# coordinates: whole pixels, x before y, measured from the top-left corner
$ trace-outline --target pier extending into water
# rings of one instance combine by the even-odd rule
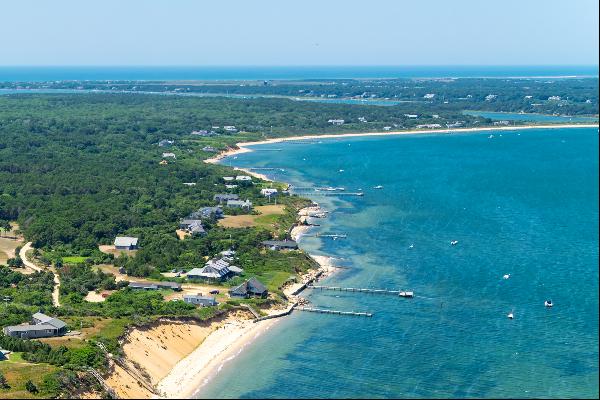
[[[318,313],[327,314],[344,315],[349,316],[356,316],[371,317],[374,315],[371,313],[363,312],[345,311],[331,310],[325,309],[321,309],[309,307],[296,307],[295,310],[301,311]]]
[[[373,294],[378,294],[395,295],[401,297],[411,298],[414,297],[414,293],[411,291],[402,291],[382,289],[356,288],[350,288],[330,286],[307,285],[307,289],[323,290],[338,291],[353,292]]]

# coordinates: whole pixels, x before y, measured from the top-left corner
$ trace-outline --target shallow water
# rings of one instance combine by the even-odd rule
[[[564,129],[503,132],[489,139],[489,133],[396,136],[387,138],[354,138],[323,140],[321,144],[280,143],[281,152],[255,152],[238,155],[232,164],[247,167],[285,167],[272,177],[301,186],[331,186],[365,190],[365,197],[314,198],[333,212],[318,231],[348,234],[348,239],[334,241],[307,237],[301,240],[302,247],[312,252],[338,256],[345,269],[327,282],[342,286],[415,290],[416,299],[404,299],[391,296],[325,292],[305,292],[316,307],[373,312],[373,318],[344,317],[297,312],[281,321],[221,370],[218,376],[199,392],[199,397],[531,397],[598,397],[598,130],[594,128]],[[551,298],[556,306],[545,309],[544,300]],[[512,310],[515,320],[505,317]]]

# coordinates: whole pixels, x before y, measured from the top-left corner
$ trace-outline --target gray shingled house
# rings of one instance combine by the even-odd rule
[[[254,297],[259,297],[266,298],[268,294],[267,288],[259,281],[255,278],[254,276],[240,285],[229,290],[229,295],[232,297],[241,297],[245,298]]]
[[[3,327],[4,334],[8,336],[24,339],[38,338],[60,336],[64,335],[67,331],[67,327],[66,323],[56,318],[50,317],[44,314],[38,312],[38,313],[33,314],[31,323],[27,324]]]

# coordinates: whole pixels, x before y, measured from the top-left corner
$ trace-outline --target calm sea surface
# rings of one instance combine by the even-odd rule
[[[487,118],[494,120],[521,121],[529,121],[558,123],[581,122],[590,122],[588,123],[598,122],[598,118],[596,117],[572,116],[550,115],[531,113],[518,113],[500,112],[478,111],[464,111],[465,114]]]
[[[302,186],[333,186],[365,191],[365,197],[314,199],[333,212],[317,231],[348,234],[348,239],[336,241],[306,237],[300,244],[312,253],[336,256],[346,269],[330,278],[327,283],[344,286],[415,290],[415,299],[349,293],[305,292],[315,307],[373,312],[373,318],[356,318],[296,312],[282,320],[222,368],[219,374],[201,390],[197,397],[378,397],[598,397],[598,129],[580,128],[496,133],[492,139],[487,133],[322,140],[321,144],[276,144],[282,151],[252,152],[224,161],[237,166],[284,167],[273,178]],[[544,308],[544,300],[553,299],[554,308]],[[506,318],[512,310],[515,319]]]
[[[236,80],[291,79],[332,79],[355,78],[404,78],[427,77],[521,77],[544,76],[598,76],[598,65],[594,66],[328,66],[283,66],[279,67],[251,66],[229,67],[225,66],[201,67],[145,67],[141,66],[123,67],[101,67],[97,66],[65,67],[56,66],[36,67],[26,66],[0,67],[0,82],[7,81],[17,82],[67,80]]]

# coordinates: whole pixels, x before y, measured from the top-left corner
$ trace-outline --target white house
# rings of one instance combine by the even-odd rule
[[[334,125],[343,125],[345,121],[346,120],[340,119],[330,119],[326,122],[333,124]]]
[[[435,94],[431,93],[427,93],[429,94],[425,94],[423,97],[423,98],[428,99],[433,99],[435,96]]]
[[[245,175],[238,175],[240,176],[236,176],[235,179],[237,181],[250,181],[251,183],[252,179],[251,176]]]
[[[138,245],[138,238],[134,237],[129,237],[125,236],[123,237],[116,237],[114,243],[115,249],[120,250],[132,250],[137,249]]]
[[[278,194],[278,190],[274,188],[263,188],[265,189],[261,189],[261,195],[262,195],[266,197],[270,197]]]
[[[162,158],[171,158],[175,159],[176,157],[176,155],[174,153],[170,152],[164,152],[166,153],[162,153]]]

